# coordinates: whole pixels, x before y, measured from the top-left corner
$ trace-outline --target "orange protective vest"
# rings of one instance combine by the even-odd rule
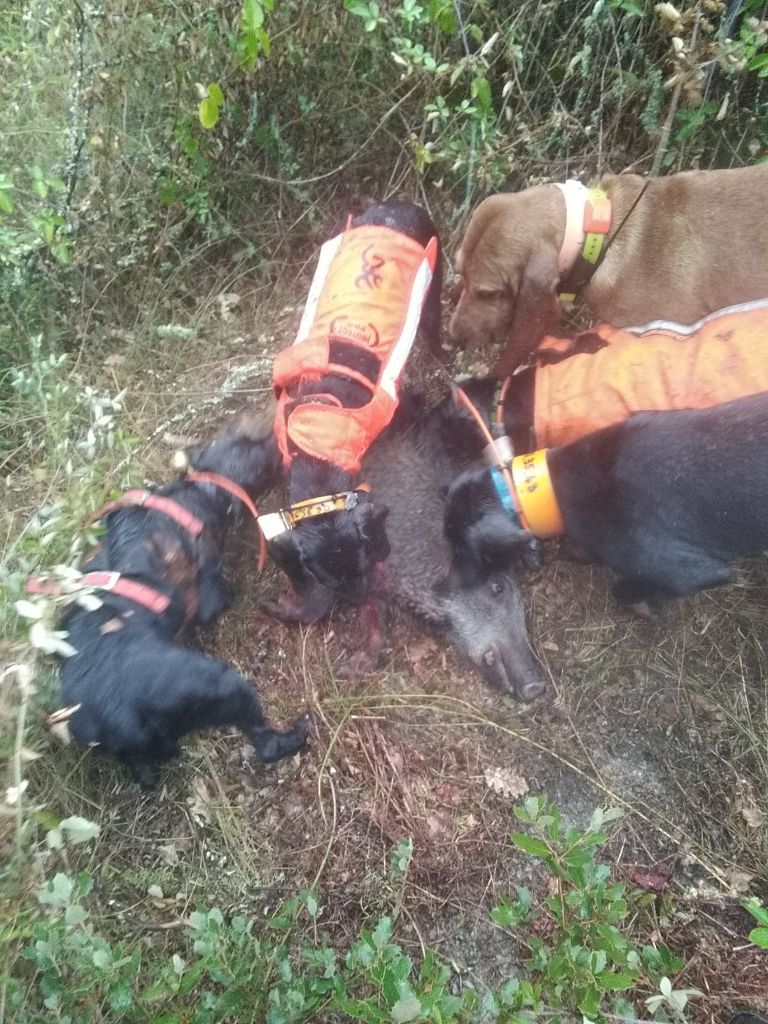
[[[400,375],[414,340],[437,256],[437,240],[433,238],[426,247],[393,229],[374,225],[364,225],[350,228],[323,246],[295,343],[278,353],[273,366],[273,386],[278,402],[274,430],[285,466],[290,465],[296,449],[357,474],[364,452],[391,420],[398,405],[397,389]],[[335,372],[359,382],[371,391],[370,401],[360,408],[343,408],[335,397],[326,394],[322,405],[316,397],[294,404],[290,389],[303,378],[317,378]]]
[[[572,442],[589,433],[627,418],[632,412],[707,407],[768,390],[768,299],[736,305],[716,312],[689,326],[657,321],[641,327],[622,330],[602,323],[588,333],[597,333],[608,345],[591,354],[577,354],[554,364],[537,366],[535,374],[534,426],[536,447],[547,448]],[[541,348],[560,347],[560,339],[544,339]]]

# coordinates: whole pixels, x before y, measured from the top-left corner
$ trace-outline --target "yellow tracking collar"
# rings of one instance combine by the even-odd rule
[[[547,460],[547,449],[541,449],[535,452],[515,457],[512,461],[511,471],[517,498],[527,528],[537,537],[548,537],[565,533],[565,526],[550,477]]]
[[[368,484],[360,484],[355,490],[303,500],[275,512],[258,517],[258,522],[264,536],[268,541],[281,534],[292,529],[303,520],[333,512],[354,508],[359,504],[361,493],[367,493],[370,489]]]

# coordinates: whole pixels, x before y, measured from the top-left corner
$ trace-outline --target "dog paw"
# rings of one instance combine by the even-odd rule
[[[302,740],[305,745],[308,740],[310,735],[311,717],[308,712],[306,712],[295,719],[292,726],[292,730],[297,740]]]
[[[661,618],[659,611],[655,608],[646,600],[641,600],[632,603],[628,603],[624,605],[626,609],[642,619],[655,624],[659,623]]]

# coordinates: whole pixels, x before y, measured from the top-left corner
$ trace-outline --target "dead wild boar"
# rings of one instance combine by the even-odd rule
[[[363,464],[362,478],[369,483],[376,500],[390,509],[386,527],[392,551],[379,577],[387,599],[406,609],[463,654],[492,685],[527,701],[539,696],[545,689],[542,673],[529,645],[522,595],[515,574],[511,570],[495,573],[478,586],[461,586],[450,565],[450,550],[443,533],[443,506],[446,489],[457,472],[466,467],[448,454],[440,430],[439,418],[435,413],[419,412],[420,400],[411,398],[408,408],[371,449]]]

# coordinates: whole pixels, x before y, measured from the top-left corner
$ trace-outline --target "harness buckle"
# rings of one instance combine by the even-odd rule
[[[94,571],[81,577],[80,584],[87,587],[93,586],[101,590],[108,591],[114,590],[121,578],[121,573],[114,571]]]

